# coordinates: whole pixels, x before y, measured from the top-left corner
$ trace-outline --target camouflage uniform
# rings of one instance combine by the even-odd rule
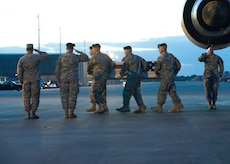
[[[93,79],[92,80],[92,84],[91,85],[89,94],[90,98],[90,102],[92,103],[96,103],[93,95],[93,89],[94,83],[95,83]]]
[[[176,86],[174,81],[175,79],[176,74],[178,73],[181,67],[181,65],[179,61],[176,57],[169,53],[165,53],[165,54],[158,57],[154,70],[157,75],[160,75],[161,80],[160,85],[158,92],[158,101],[157,99],[158,104],[162,105],[165,103],[167,96],[168,92],[172,100],[173,104],[177,103],[181,103],[181,99],[179,97],[176,92]]]
[[[93,93],[95,85],[95,81],[96,80],[92,79],[92,82],[89,93],[90,101],[92,103],[96,103]],[[105,102],[106,104],[106,90],[107,89],[103,90],[102,94],[103,98],[103,99]]]
[[[139,107],[143,105],[144,105],[140,91],[141,77],[141,75],[142,73],[147,71],[147,64],[145,60],[139,56],[132,54],[129,55],[123,58],[123,65],[120,74],[122,76],[127,76],[127,80],[123,91],[123,104],[125,108],[129,107],[129,103],[132,95],[133,95]]]
[[[198,59],[200,62],[204,62],[205,63],[204,68],[204,85],[206,96],[207,101],[214,101],[214,103],[217,99],[218,89],[219,83],[219,79],[222,75],[224,70],[223,60],[218,56],[214,54],[208,55],[206,54],[208,53],[203,53]]]
[[[91,88],[92,97],[91,102],[93,99],[93,103],[94,101],[99,105],[104,105],[107,109],[106,102],[106,85],[107,79],[109,75],[112,71],[114,66],[112,61],[108,55],[102,53],[98,53],[91,57],[91,58],[88,64],[88,73],[93,76],[93,80]]]
[[[24,106],[24,110],[28,112],[32,110],[33,111],[37,111],[38,105],[39,107],[40,89],[40,82],[39,65],[41,61],[46,59],[48,58],[48,54],[47,53],[38,51],[39,55],[35,55],[31,53],[28,53],[19,59],[17,67],[17,75],[20,81],[23,85],[22,95],[23,99]],[[32,102],[31,104],[31,100],[32,98]]]
[[[68,52],[61,56],[60,56],[57,62],[56,67],[55,73],[60,87],[60,89],[62,104],[64,110],[72,109],[72,110],[76,108],[76,102],[77,96],[79,92],[78,75],[78,63],[81,62],[87,62],[89,58],[88,57],[86,54],[82,53],[80,55],[76,55],[72,53]]]

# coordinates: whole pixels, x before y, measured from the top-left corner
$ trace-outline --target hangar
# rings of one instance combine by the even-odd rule
[[[14,53],[10,54],[0,54],[0,76],[15,77],[17,66],[18,61],[20,57],[24,55],[25,54],[19,54]],[[49,80],[56,81],[55,74],[55,70],[56,62],[58,59],[60,55],[58,54],[49,54],[49,58],[46,60],[41,62],[40,67],[40,71],[41,77],[43,81],[47,81]],[[82,85],[87,85],[88,79],[87,81],[86,68],[86,63],[80,63],[79,66],[79,83]]]

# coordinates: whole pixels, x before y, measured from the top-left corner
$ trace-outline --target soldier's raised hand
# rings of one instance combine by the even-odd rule
[[[83,52],[76,49],[73,49],[78,53],[82,53]]]

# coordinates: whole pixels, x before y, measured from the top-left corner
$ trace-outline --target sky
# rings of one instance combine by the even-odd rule
[[[60,31],[61,33],[61,41],[65,43],[68,42],[88,41],[97,42],[125,42],[141,40],[151,38],[155,38],[167,36],[171,36],[184,35],[180,25],[181,23],[182,13],[185,0],[177,0],[176,2],[171,0],[161,0],[159,1],[153,0],[75,0],[9,0],[5,1],[2,1],[0,7],[1,13],[0,18],[1,22],[0,39],[0,47],[13,46],[23,46],[28,42],[36,44],[38,43],[38,16],[39,14],[40,26],[40,43],[43,44],[60,42]]]
[[[200,48],[189,41],[182,30],[181,23],[184,5],[186,0],[93,0],[8,0],[6,1],[1,1],[0,10],[1,11],[0,18],[1,22],[0,29],[0,53],[25,53],[25,44],[30,43],[34,44],[34,48],[38,48],[38,21],[39,19],[40,39],[41,49],[49,53],[59,53],[59,43],[61,42],[62,52],[65,52],[65,43],[70,42],[77,43],[76,49],[84,50],[84,44],[86,48],[93,43],[101,43],[102,47],[102,52],[107,53],[114,61],[120,61],[123,56],[123,52],[122,47],[129,45],[133,46],[134,53],[140,55],[149,61],[153,61],[157,59],[158,53],[156,45],[163,42],[167,42],[169,46],[169,52],[172,52],[182,62],[182,68],[179,74],[184,75],[203,74],[203,64],[197,61],[197,57],[206,50]],[[223,59],[228,64],[230,60],[230,47],[216,51]],[[230,65],[225,64],[225,70],[230,71]]]

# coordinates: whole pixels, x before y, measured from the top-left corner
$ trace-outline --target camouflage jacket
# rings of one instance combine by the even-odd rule
[[[122,59],[123,63],[122,70],[121,68],[120,75],[123,76],[127,76],[127,78],[141,77],[141,75],[143,72],[147,72],[148,66],[147,67],[147,63],[144,59],[137,55],[131,54],[127,56]]]
[[[175,56],[171,54],[166,52],[164,55],[160,55],[157,60],[155,66],[154,70],[157,75],[161,75],[160,76],[161,79],[165,79],[174,80],[176,75],[180,71],[181,65],[179,61]]]
[[[36,81],[40,80],[39,65],[41,61],[46,59],[48,58],[48,54],[44,52],[39,52],[39,55],[36,55],[28,53],[21,57],[18,62],[17,67],[17,76],[22,84],[24,83],[33,82],[31,81]]]
[[[207,53],[205,53],[201,55],[198,59],[200,62],[204,62],[205,63],[204,68],[204,78],[218,78],[222,76],[224,69],[223,60],[218,56],[214,54],[210,55],[207,55]]]
[[[78,81],[78,63],[81,62],[87,62],[89,59],[87,55],[83,53],[82,53],[79,55],[78,55],[71,53],[66,53],[62,55],[61,55],[58,60],[56,66],[55,72],[58,82],[71,81]]]
[[[109,76],[109,74],[113,71],[114,67],[114,64],[110,57],[107,55],[102,53],[98,53],[91,57],[90,61],[88,62],[88,66],[87,71],[89,75],[92,75],[93,79],[96,80],[106,80]]]

